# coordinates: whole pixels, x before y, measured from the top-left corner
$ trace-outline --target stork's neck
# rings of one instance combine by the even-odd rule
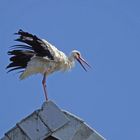
[[[66,67],[67,70],[73,68],[75,64],[75,59],[73,55],[71,54],[68,58],[67,60]]]
[[[71,54],[68,58],[69,61],[73,63],[75,62],[75,59],[73,55]]]

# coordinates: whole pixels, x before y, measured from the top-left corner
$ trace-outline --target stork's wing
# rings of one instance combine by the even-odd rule
[[[40,56],[43,57],[47,56],[50,60],[54,60],[53,54],[52,56],[50,49],[49,51],[49,46],[47,45],[50,45],[46,43],[41,39],[39,38],[35,35],[33,35],[27,32],[24,32],[24,31],[20,29],[17,34],[16,32],[15,34],[19,35],[19,38],[16,39],[16,41],[22,42],[28,45],[19,45],[18,49],[19,48],[20,48],[32,50],[35,52],[36,56]]]

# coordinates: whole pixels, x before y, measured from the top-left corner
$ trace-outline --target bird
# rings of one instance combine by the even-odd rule
[[[46,80],[49,75],[57,71],[67,71],[71,69],[75,66],[75,61],[77,60],[85,71],[87,71],[86,67],[83,65],[87,65],[90,69],[92,67],[82,58],[81,53],[77,50],[75,50],[71,51],[70,55],[68,57],[66,54],[59,50],[53,45],[46,40],[38,37],[28,32],[26,32],[21,29],[17,32],[13,34],[19,36],[14,40],[21,43],[11,46],[11,48],[8,52],[10,62],[6,69],[8,69],[7,73],[13,71],[17,70],[21,70],[19,72],[20,74],[19,79],[22,80],[32,75],[40,73],[43,77],[42,82],[44,92],[46,101],[48,100],[48,96],[46,84]]]

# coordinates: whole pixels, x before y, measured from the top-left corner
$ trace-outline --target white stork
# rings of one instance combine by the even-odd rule
[[[76,50],[73,50],[70,55],[71,56],[66,56],[63,52],[59,50],[51,44],[45,40],[43,39],[38,38],[36,35],[33,35],[27,32],[25,32],[20,29],[18,32],[19,33],[14,33],[20,37],[15,40],[16,41],[18,41],[24,43],[22,44],[12,46],[13,49],[9,51],[8,50],[8,55],[11,55],[10,59],[11,63],[6,67],[11,69],[8,72],[15,70],[17,70],[22,69],[20,77],[21,80],[24,79],[33,74],[41,73],[43,75],[43,79],[42,82],[46,100],[48,100],[46,86],[46,77],[56,71],[65,71],[71,69],[74,65],[76,60],[79,62],[84,69],[86,71],[87,71],[83,64],[81,63],[84,62],[89,68],[90,66],[81,56],[80,52]]]

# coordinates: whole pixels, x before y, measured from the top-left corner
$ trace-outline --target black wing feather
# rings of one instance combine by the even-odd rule
[[[19,35],[19,36],[20,37],[15,40],[23,43],[25,43],[26,44],[22,44],[11,46],[11,50],[9,52],[8,50],[8,55],[12,56],[10,58],[11,63],[5,68],[11,69],[7,72],[9,72],[14,70],[25,69],[28,63],[32,57],[36,55],[37,56],[43,57],[47,56],[50,60],[54,60],[54,58],[50,51],[49,50],[48,46],[39,38],[38,37],[27,32],[25,32],[21,30],[20,30],[16,33],[14,34]]]
[[[27,45],[25,45],[21,44],[23,45],[18,44],[20,45],[15,45],[11,46],[11,49],[27,49],[31,50],[32,49],[31,46]]]
[[[13,51],[8,51],[8,55],[12,55],[10,59],[11,63],[5,68],[9,68],[7,69],[11,68],[10,69],[8,72],[15,70],[21,69],[25,69],[27,65],[30,60],[34,55],[34,52],[30,50],[11,50]]]
[[[15,34],[19,35],[19,39],[18,37],[15,41],[16,41],[22,42],[27,44],[32,48],[28,48],[35,51],[34,52],[36,53],[36,56],[43,56],[41,57],[47,56],[49,59],[54,60],[54,58],[50,51],[49,50],[47,44],[46,44],[39,38],[35,35],[33,35],[27,32],[25,32],[20,29],[17,34],[16,32]]]

